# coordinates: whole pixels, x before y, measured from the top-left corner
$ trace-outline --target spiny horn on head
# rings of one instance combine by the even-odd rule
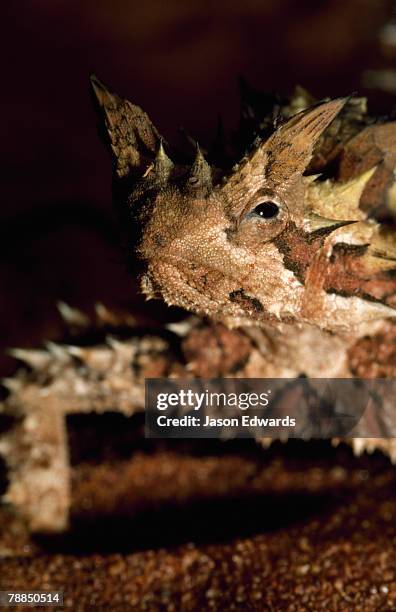
[[[158,181],[163,182],[167,182],[174,166],[173,162],[167,155],[164,148],[162,139],[161,137],[158,149],[156,155],[154,165],[154,169],[155,177]]]
[[[364,191],[377,169],[377,166],[374,167],[355,177],[344,183],[329,179],[322,181],[312,180],[311,176],[305,178],[307,186],[307,198],[310,205],[314,212],[325,217],[345,218],[357,220],[364,220],[367,216],[359,207],[361,198]]]
[[[109,91],[106,87],[95,75],[91,75],[91,86],[95,104],[100,116],[100,131],[109,146],[112,154],[115,174],[118,179],[124,179],[131,176],[139,177],[155,155],[161,136],[147,115],[142,109],[116,94]]]
[[[303,224],[303,228],[306,233],[313,235],[327,235],[331,233],[335,230],[344,226],[352,224],[356,222],[355,220],[350,220],[330,219],[319,215],[313,212],[310,212],[305,216]]]
[[[196,155],[189,174],[188,181],[187,181],[189,186],[195,189],[201,189],[208,192],[212,190],[212,171],[211,167],[206,160],[202,153],[198,143],[196,143]]]
[[[238,208],[241,197],[254,194],[257,190],[257,181],[267,189],[284,191],[294,188],[295,182],[301,179],[311,159],[315,144],[324,131],[346,103],[347,99],[343,98],[319,104],[295,115],[275,130],[267,140],[259,138],[253,144],[253,148],[221,186],[222,191],[230,200],[235,202],[234,213],[238,215],[241,211]],[[258,177],[256,182],[251,180],[252,175]],[[235,198],[236,192],[244,196]]]

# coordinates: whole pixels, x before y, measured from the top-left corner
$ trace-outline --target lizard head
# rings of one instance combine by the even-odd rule
[[[251,151],[226,174],[208,163],[198,146],[193,160],[190,164],[178,163],[146,114],[138,107],[109,91],[94,77],[92,83],[96,99],[104,118],[105,134],[112,150],[116,183],[131,231],[130,244],[141,264],[141,288],[148,298],[160,297],[168,303],[234,326],[257,324],[268,322],[308,322],[330,329],[357,324],[368,319],[389,316],[389,309],[373,296],[367,299],[362,279],[373,256],[368,250],[368,243],[374,240],[376,228],[366,221],[358,206],[361,193],[372,174],[372,170],[346,184],[341,185],[304,175],[317,141],[346,103],[344,98],[318,104],[295,115],[279,127],[266,139],[256,141]],[[353,273],[341,280],[352,260],[354,265]]]

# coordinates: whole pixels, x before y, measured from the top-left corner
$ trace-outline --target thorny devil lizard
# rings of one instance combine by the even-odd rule
[[[253,334],[268,359],[263,375],[327,377],[351,375],[345,360],[346,350],[356,338],[381,327],[396,314],[396,235],[391,227],[374,219],[374,214],[379,207],[379,183],[382,189],[381,197],[391,213],[396,200],[393,170],[396,163],[396,123],[371,124],[362,100],[336,99],[313,105],[293,115],[293,105],[283,111],[292,115],[265,138],[257,137],[251,149],[228,173],[207,162],[198,145],[195,158],[190,165],[173,162],[158,131],[141,109],[111,93],[93,76],[92,84],[113,156],[116,196],[131,228],[127,246],[134,251],[142,264],[141,287],[147,298],[161,297],[168,304],[178,306],[231,327],[259,328],[263,332]],[[340,179],[324,178],[332,170],[340,174]],[[321,165],[322,176],[306,170]],[[367,192],[375,202],[366,199],[364,208],[359,205]]]
[[[32,529],[60,529],[66,525],[70,483],[63,416],[68,413],[119,409],[128,415],[141,408],[144,376],[207,376],[205,350],[200,362],[193,342],[210,343],[218,333],[231,345],[219,359],[227,363],[217,374],[251,377],[308,377],[393,376],[396,371],[396,328],[392,322],[396,314],[396,234],[392,223],[396,210],[396,123],[369,117],[364,98],[343,98],[316,103],[301,88],[288,100],[251,94],[245,98],[239,136],[214,148],[206,158],[199,146],[189,163],[166,143],[142,109],[108,90],[95,76],[91,81],[102,133],[113,155],[115,200],[126,232],[126,247],[139,264],[142,292],[149,298],[161,298],[213,323],[190,319],[184,326],[184,365],[171,355],[166,340],[156,337],[108,340],[107,344],[92,346],[49,345],[45,351],[14,350],[14,355],[32,367],[5,382],[11,392],[2,409],[26,415],[24,420],[0,444],[12,476],[6,498],[28,516]],[[370,438],[352,440],[355,452],[380,448],[396,460],[396,445],[392,439]],[[64,306],[61,310],[72,326],[85,326],[85,316]],[[232,351],[245,353],[239,368],[232,364]],[[102,309],[100,319],[111,320],[113,316]],[[240,148],[251,138],[248,153]],[[39,458],[47,452],[46,463]]]

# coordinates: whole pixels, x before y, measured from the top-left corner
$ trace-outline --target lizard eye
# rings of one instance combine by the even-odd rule
[[[271,194],[257,193],[253,201],[248,202],[245,210],[236,226],[235,235],[236,243],[248,245],[250,249],[254,245],[258,247],[263,244],[273,239],[283,231],[287,224],[288,220],[288,213],[287,206],[281,200],[280,202]]]
[[[279,205],[271,200],[267,200],[262,202],[255,207],[252,212],[255,215],[259,216],[264,219],[271,219],[277,217],[280,211]]]

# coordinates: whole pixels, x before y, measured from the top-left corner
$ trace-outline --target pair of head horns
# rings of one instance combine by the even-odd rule
[[[297,114],[282,125],[265,141],[260,142],[250,155],[246,156],[220,188],[232,191],[241,190],[248,196],[251,189],[257,189],[257,181],[252,181],[252,177],[261,176],[267,186],[279,189],[286,189],[296,176],[301,176],[310,161],[315,144],[323,132],[344,106],[348,98],[342,98],[319,104]],[[105,137],[112,151],[115,175],[121,179],[131,176],[138,179],[143,177],[163,185],[170,180],[175,169],[174,164],[166,152],[163,139],[145,112],[139,107],[111,92],[94,76],[91,76],[91,82],[95,100],[101,114]],[[186,180],[186,185],[192,189],[204,189],[208,191],[212,190],[212,169],[205,159],[198,145],[196,154]],[[322,222],[312,216],[311,225],[318,229]]]

